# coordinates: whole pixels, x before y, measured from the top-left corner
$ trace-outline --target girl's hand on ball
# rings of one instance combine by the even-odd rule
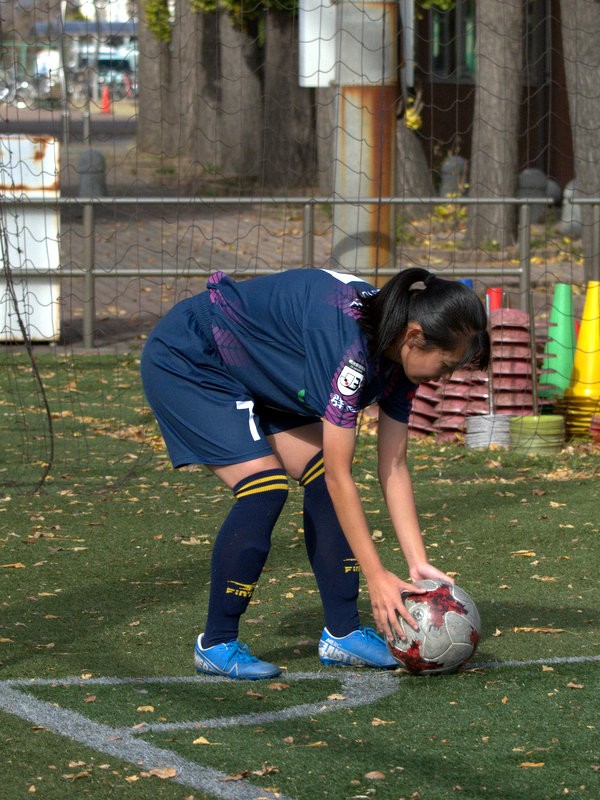
[[[410,583],[403,581],[391,572],[385,570],[378,580],[367,583],[372,606],[375,623],[377,628],[386,638],[390,638],[395,634],[404,641],[406,637],[398,617],[402,617],[411,627],[418,631],[418,625],[406,608],[402,599],[402,592],[423,593],[424,589],[414,586]]]
[[[426,562],[416,565],[410,569],[410,576],[412,581],[424,580],[428,579],[441,581],[441,582],[453,585],[455,583],[454,579],[445,573]]]

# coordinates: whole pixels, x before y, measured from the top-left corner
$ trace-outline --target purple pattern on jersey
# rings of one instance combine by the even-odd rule
[[[346,315],[354,319],[359,319],[362,314],[362,305],[355,289],[350,285],[342,285],[335,288],[325,300],[330,305],[338,308]]]
[[[242,342],[231,332],[220,328],[213,324],[212,333],[218,350],[225,364],[229,366],[242,366],[250,361]],[[220,309],[224,315],[236,324],[240,323],[240,317],[231,303],[225,300],[218,286],[222,279],[231,280],[224,272],[218,271],[210,276],[207,282],[207,286],[211,303]]]
[[[211,303],[217,307],[230,319],[236,324],[240,324],[241,318],[234,306],[224,298],[218,286],[220,282],[224,279],[230,282],[232,281],[224,272],[220,271],[211,275],[207,282],[207,286]]]
[[[229,366],[242,366],[251,362],[247,353],[239,339],[231,332],[220,328],[213,324],[212,332],[216,346],[224,363]]]

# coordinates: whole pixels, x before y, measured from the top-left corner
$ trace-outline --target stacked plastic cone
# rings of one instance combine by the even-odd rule
[[[600,412],[600,281],[589,281],[586,296],[573,363],[569,385],[566,389],[563,397],[554,404],[564,415],[567,435],[571,437],[589,436],[592,418]]]
[[[533,413],[533,380],[534,380],[531,350],[534,332],[530,330],[529,314],[519,309],[498,309],[490,313],[491,342],[492,350],[492,392],[490,414],[512,416]]]
[[[528,315],[524,311],[496,307],[490,311],[490,322],[492,349],[492,363],[489,373],[473,370],[457,370],[448,381],[422,384],[417,391],[409,424],[411,432],[418,435],[435,434],[437,441],[457,441],[465,437],[466,445],[477,447],[489,444],[508,444],[509,433],[508,426],[509,417],[513,415],[531,414],[533,409],[531,347]]]

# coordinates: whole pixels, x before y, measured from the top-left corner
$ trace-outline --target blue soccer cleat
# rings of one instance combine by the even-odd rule
[[[281,674],[281,669],[277,666],[261,660],[251,655],[246,644],[241,643],[237,640],[212,646],[204,649],[201,643],[203,633],[196,640],[194,659],[196,672],[205,674],[222,676],[238,680],[255,680],[273,678]]]
[[[384,640],[370,627],[361,627],[349,634],[339,638],[332,636],[326,627],[323,631],[318,650],[321,662],[327,666],[366,667],[384,669],[398,668],[398,664],[390,653]]]

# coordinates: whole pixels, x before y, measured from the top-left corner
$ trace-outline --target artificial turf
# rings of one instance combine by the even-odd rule
[[[598,611],[599,449],[588,442],[571,442],[555,459],[533,458],[502,450],[472,451],[459,444],[411,441],[411,466],[428,555],[474,597],[482,616],[483,634],[474,669],[446,677],[416,678],[397,672],[393,692],[359,706],[335,707],[344,691],[337,670],[321,668],[315,650],[323,623],[317,590],[304,553],[300,492],[295,486],[275,532],[271,555],[242,627],[242,637],[258,655],[283,666],[280,684],[166,683],[161,679],[192,676],[192,642],[202,627],[207,595],[211,545],[231,497],[207,471],[171,471],[142,396],[134,356],[69,359],[51,355],[39,359],[52,416],[53,465],[39,492],[31,493],[49,453],[50,432],[26,362],[14,357],[4,374],[0,443],[3,490],[0,500],[0,579],[3,591],[0,624],[0,682],[39,678],[48,682],[18,690],[119,730],[154,722],[139,738],[227,775],[220,788],[241,799],[252,785],[265,797],[444,800],[448,797],[543,800],[563,796],[600,797],[597,699],[600,622]],[[52,732],[5,710],[0,713],[3,771],[0,798],[36,796],[61,800],[77,792],[92,798],[208,798],[210,794],[186,786]],[[405,577],[405,565],[387,519],[375,477],[375,439],[365,430],[359,439],[355,472],[376,543],[386,565]],[[258,713],[273,713],[270,721],[226,727],[160,729],[159,725]],[[317,710],[323,701],[326,711],[288,719],[284,710],[304,704]],[[92,685],[89,681],[105,677],[139,679],[131,683]],[[370,623],[369,600],[363,587],[360,602],[364,623]],[[293,676],[317,673],[310,681]]]

